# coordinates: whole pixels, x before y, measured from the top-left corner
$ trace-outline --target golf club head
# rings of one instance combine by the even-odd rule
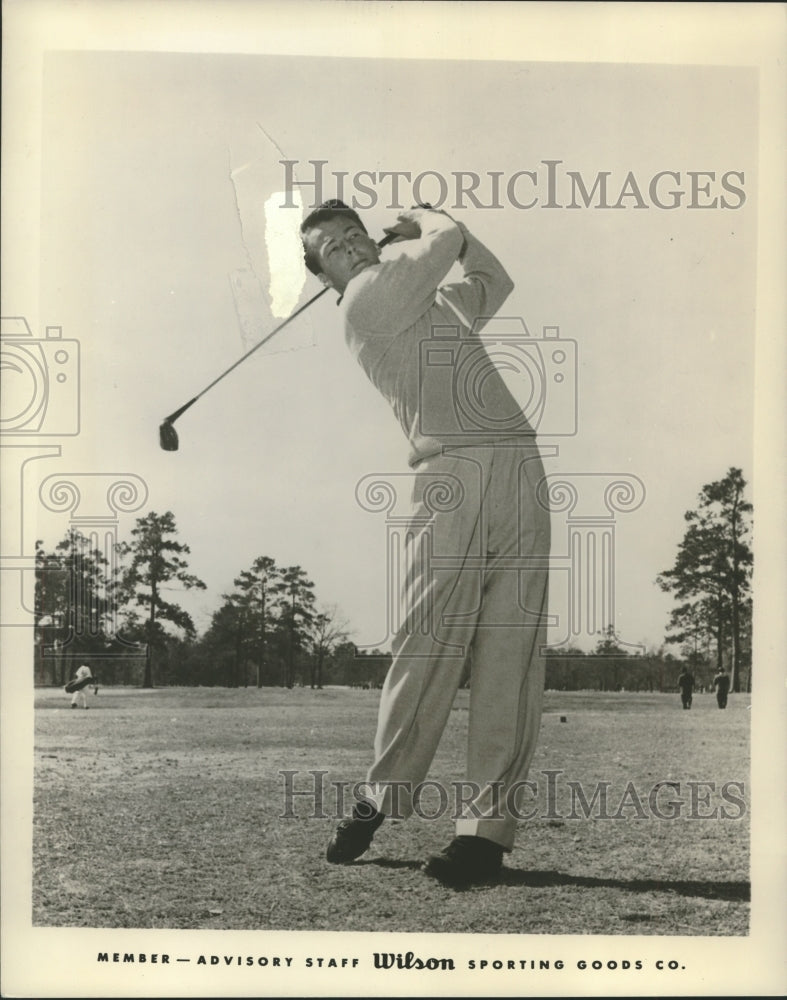
[[[169,420],[165,420],[160,426],[159,432],[160,436],[160,445],[163,450],[170,451],[177,451],[179,447],[179,441],[177,433],[173,425]]]

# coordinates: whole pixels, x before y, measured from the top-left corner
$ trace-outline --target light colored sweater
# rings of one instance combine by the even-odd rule
[[[389,402],[408,439],[410,466],[449,447],[483,444],[522,436],[533,438],[534,433],[476,334],[502,305],[515,286],[500,263],[465,227],[442,213],[424,210],[420,220],[421,238],[389,245],[379,263],[360,272],[348,284],[342,300],[347,345],[373,384]],[[464,273],[460,281],[441,285],[458,259]]]

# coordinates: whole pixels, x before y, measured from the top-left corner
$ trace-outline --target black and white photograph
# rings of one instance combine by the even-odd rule
[[[785,369],[785,26],[783,5],[322,2],[3,2],[2,399],[2,996],[18,997],[783,995],[785,911]]]

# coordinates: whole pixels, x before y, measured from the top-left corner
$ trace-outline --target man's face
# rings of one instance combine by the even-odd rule
[[[353,219],[337,217],[321,223],[308,231],[305,236],[306,245],[319,261],[323,272],[318,276],[322,282],[342,294],[351,279],[366,268],[378,263],[380,254],[376,244]]]

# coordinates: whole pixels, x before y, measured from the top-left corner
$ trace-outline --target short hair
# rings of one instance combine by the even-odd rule
[[[355,210],[351,208],[338,199],[329,199],[321,204],[308,215],[301,225],[300,230],[301,238],[304,250],[304,261],[309,271],[315,275],[321,274],[322,269],[317,256],[312,249],[307,247],[305,238],[308,231],[334,218],[348,218],[360,227],[363,232],[367,233],[366,228]]]

